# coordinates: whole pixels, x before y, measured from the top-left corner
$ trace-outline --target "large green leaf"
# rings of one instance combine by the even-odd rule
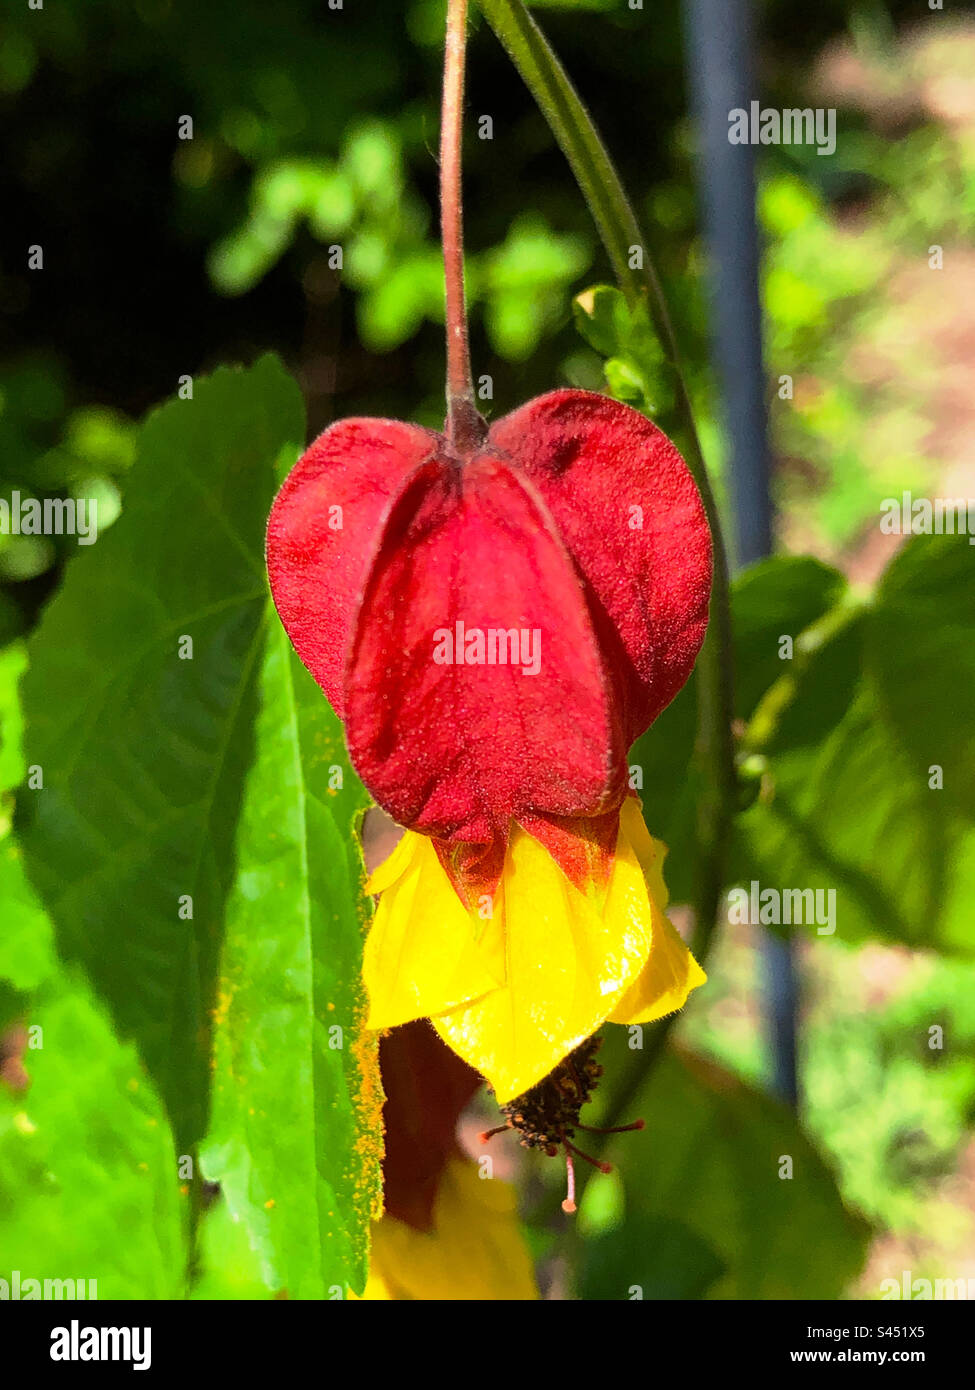
[[[133,1046],[119,1043],[105,1014],[79,970],[65,970],[56,955],[52,926],[24,873],[20,846],[9,836],[0,843],[0,895],[3,929],[0,933],[0,1027],[21,1051],[20,1062],[0,1088],[0,1279],[35,1279],[96,1280],[98,1298],[178,1297],[183,1289],[187,1259],[187,1189],[181,1190],[169,1121]],[[7,690],[1,717],[7,730],[19,724],[15,687]],[[26,1088],[16,1082],[18,1069]]]
[[[97,544],[75,561],[30,644],[30,669],[23,686],[27,762],[43,768],[43,790],[24,790],[17,807],[28,872],[55,924],[60,949],[84,964],[123,1036],[134,1037],[171,1114],[181,1148],[193,1144],[204,1131],[208,1085],[208,1027],[225,903],[235,875],[234,840],[245,773],[251,762],[267,595],[262,559],[264,526],[274,487],[274,465],[280,454],[292,458],[303,439],[303,409],[297,387],[274,359],[264,358],[248,372],[223,369],[196,384],[193,399],[171,401],[149,417],[140,433],[137,462],[127,485],[124,516]]]
[[[10,919],[8,977],[19,991],[50,972],[54,949],[39,920],[49,911],[59,952],[84,965],[122,1037],[133,1038],[174,1122],[181,1154],[204,1137],[206,1173],[224,1186],[211,1224],[240,1228],[249,1257],[243,1279],[213,1266],[242,1243],[203,1237],[201,1250],[211,1288],[253,1290],[255,1272],[268,1292],[316,1297],[364,1283],[367,1233],[378,1190],[381,1096],[373,1043],[361,1035],[362,868],[353,821],[366,799],[344,753],[340,726],[319,689],[293,654],[268,598],[263,558],[264,525],[275,487],[301,446],[304,430],[301,395],[276,361],[264,359],[247,372],[221,370],[151,416],[143,428],[122,519],[92,552],[75,562],[31,645],[31,670],[24,687],[28,762],[43,769],[43,788],[21,790],[18,826],[29,884],[14,846],[0,863],[0,887]]]
[[[26,651],[19,641],[0,651],[0,901],[2,929],[0,933],[0,1029],[5,1029],[24,1013],[28,993],[55,971],[57,962],[50,923],[24,874],[22,852],[10,833],[16,797],[14,789],[26,774],[22,745],[23,718],[19,694],[19,682],[26,667]]]
[[[0,1086],[0,1279],[61,1279],[97,1281],[97,1298],[174,1298],[183,1295],[187,1257],[188,1193],[180,1184],[172,1136],[165,1111],[132,1046],[117,1041],[108,1018],[77,971],[51,976],[32,1000],[24,1019],[31,1040],[23,1060],[31,1084],[22,1094]]]
[[[911,783],[901,752],[890,737],[868,690],[861,690],[852,708],[811,759],[803,754],[786,754],[773,761],[768,792],[739,818],[734,869],[742,883],[758,882],[762,888],[789,888],[835,894],[835,931],[845,939],[858,940],[868,936],[889,936],[915,946],[939,945],[939,928],[952,869],[954,837],[935,793]],[[818,924],[806,922],[806,929],[818,935]]]
[[[22,715],[18,693],[18,684],[26,665],[26,653],[22,643],[16,642],[0,651],[0,838],[9,830],[9,817],[3,797],[22,780],[25,772],[22,746]]]
[[[3,929],[0,933],[0,981],[19,993],[26,995],[44,983],[59,967],[51,923],[24,872],[22,851],[13,836],[0,843],[0,901],[3,913]]]
[[[735,650],[736,715],[743,719],[748,717],[767,688],[790,668],[790,662],[781,655],[780,639],[787,636],[794,643],[801,633],[841,600],[847,584],[838,572],[811,557],[797,556],[778,556],[761,561],[741,572],[735,579],[732,590],[732,604]]]
[[[351,1283],[359,1293],[365,1281],[367,1227],[378,1196],[380,1092],[373,1045],[360,1038],[363,1003],[360,980],[361,860],[353,821],[368,799],[348,763],[339,723],[312,679],[298,661],[273,613],[261,681],[255,760],[247,779],[237,842],[238,877],[228,903],[226,936],[218,991],[212,1127],[201,1157],[207,1178],[220,1181],[231,1214],[244,1225],[268,1290],[294,1297],[330,1297]]]
[[[792,662],[780,656],[780,638],[787,636],[793,640],[846,596],[846,583],[838,572],[809,557],[775,557],[743,571],[734,582],[731,595],[735,653],[736,712],[743,720],[752,714],[765,690],[791,674]],[[665,873],[673,901],[693,902],[700,860],[696,818],[705,780],[695,757],[697,673],[630,752],[630,767],[640,767],[644,812],[650,831],[670,847]],[[783,710],[770,752],[810,745],[825,737],[842,716],[853,697],[860,660],[860,633],[853,623],[806,663],[798,694]]]
[[[931,766],[943,768],[943,798],[970,819],[975,815],[975,551],[967,535],[917,537],[898,553],[881,582],[868,633],[867,662],[878,693],[878,703],[900,745],[914,779],[926,789]]]
[[[618,1156],[626,1177],[624,1202],[611,1224],[583,1247],[581,1296],[606,1299],[699,1297],[726,1299],[839,1298],[861,1265],[868,1230],[865,1224],[844,1209],[831,1174],[787,1108],[744,1085],[730,1073],[694,1057],[669,1055],[654,1069],[636,1104],[648,1125],[643,1135],[620,1135],[609,1157]],[[581,1213],[587,1213],[588,1192]]]
[[[969,675],[963,621],[971,599],[971,558],[963,538],[919,538],[899,554],[871,606],[846,612],[836,627],[825,617],[826,641],[805,661],[765,747],[769,767],[756,802],[738,818],[732,868],[734,881],[782,890],[787,888],[835,894],[835,931],[850,940],[886,935],[909,944],[972,953],[975,940],[968,903],[975,880],[975,827],[963,813],[973,780]],[[772,652],[783,614],[766,590],[788,572],[769,562],[741,582],[752,601],[744,650]],[[835,598],[834,615],[847,600],[835,586],[823,585],[822,599]],[[929,768],[943,766],[947,792],[931,783]],[[793,577],[813,562],[792,561]]]
[[[11,877],[14,884],[21,884],[22,868],[8,842],[15,800],[13,789],[23,778],[25,771],[22,748],[22,716],[17,685],[27,662],[22,643],[14,643],[0,651],[0,902],[3,906],[3,930],[0,934],[0,1029],[5,1028],[18,1014],[21,1002],[20,988],[11,975],[4,974],[3,963],[7,939],[18,932],[18,913],[15,905],[7,906],[6,878]],[[26,974],[29,978],[35,972],[28,967]]]

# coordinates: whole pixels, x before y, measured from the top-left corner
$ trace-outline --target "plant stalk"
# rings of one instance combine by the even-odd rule
[[[463,458],[482,442],[485,432],[484,422],[476,408],[471,370],[464,279],[464,258],[462,192],[462,151],[467,12],[467,0],[448,0],[445,47],[440,150],[441,229],[445,276],[447,439],[452,448]]]

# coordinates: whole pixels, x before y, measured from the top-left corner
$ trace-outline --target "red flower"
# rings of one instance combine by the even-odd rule
[[[393,421],[347,419],[324,432],[299,461],[276,498],[268,529],[268,565],[275,604],[297,650],[345,722],[351,758],[374,797],[408,833],[366,886],[381,899],[363,957],[372,1028],[385,1029],[428,1015],[445,1042],[489,1078],[501,1103],[534,1085],[607,1020],[640,1024],[679,1008],[705,977],[664,915],[663,846],[650,838],[634,802],[625,807],[628,747],[669,702],[688,677],[705,631],[711,570],[710,536],[697,490],[677,450],[654,425],[630,408],[598,395],[566,389],[540,397],[483,432],[478,416],[465,420],[463,449],[434,432]]]
[[[512,822],[537,835],[572,877],[579,837],[562,833],[561,820],[606,817],[596,832],[605,854],[615,846],[615,818],[626,788],[626,751],[686,681],[705,632],[711,572],[710,536],[696,487],[677,450],[658,428],[631,408],[593,393],[565,389],[538,398],[493,425],[483,443],[459,458],[441,434],[395,421],[351,419],[333,425],[304,453],[275,500],[268,529],[268,567],[275,603],[298,653],[345,722],[351,758],[375,798],[399,823],[434,837],[442,860],[467,902],[497,884]]]

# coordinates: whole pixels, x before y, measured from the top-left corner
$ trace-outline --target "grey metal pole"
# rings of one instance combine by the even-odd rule
[[[709,255],[713,326],[713,356],[722,389],[725,433],[730,447],[730,476],[735,522],[732,551],[740,567],[770,554],[772,542],[772,515],[759,278],[759,242],[755,209],[755,151],[751,145],[729,142],[729,113],[737,108],[747,110],[756,92],[752,66],[753,32],[751,0],[685,0],[689,78],[699,138],[699,183]],[[791,944],[767,932],[761,942],[765,976],[765,1008],[773,1066],[772,1089],[794,1106],[798,1097],[796,1028],[798,985]]]

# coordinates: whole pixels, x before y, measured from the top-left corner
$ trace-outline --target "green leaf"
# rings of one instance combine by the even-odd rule
[[[647,384],[642,375],[628,360],[621,358],[609,358],[604,365],[607,384],[611,394],[619,400],[636,405],[642,404],[647,394]]]
[[[364,1285],[368,1227],[378,1195],[382,1097],[373,1042],[361,1035],[362,868],[354,822],[366,798],[346,759],[339,722],[292,651],[267,595],[263,561],[264,522],[277,483],[302,443],[304,414],[296,387],[273,359],[244,372],[221,371],[151,416],[141,431],[123,518],[97,548],[74,565],[31,646],[33,665],[24,689],[29,758],[43,770],[43,787],[21,791],[24,856],[13,839],[0,846],[0,895],[5,903],[0,972],[31,1023],[52,1020],[58,1041],[45,1091],[39,1080],[29,1093],[48,1105],[39,1118],[78,1153],[63,1153],[59,1136],[25,1150],[34,1119],[8,1114],[11,1185],[62,1183],[73,1204],[73,1236],[57,1247],[55,1206],[38,1208],[38,1227],[50,1224],[53,1255],[71,1259],[70,1273],[105,1271],[113,1296],[173,1296],[182,1289],[186,1266],[173,1146],[156,1087],[178,1127],[185,1166],[210,1114],[204,1172],[223,1186],[200,1235],[201,1292],[238,1298],[286,1291],[291,1297],[320,1297]],[[113,1266],[104,1252],[106,1222],[115,1219],[137,1233],[132,1243]],[[112,1016],[74,973],[65,977],[56,948],[84,964]],[[75,1029],[74,1081],[63,1073],[64,1019]],[[89,1091],[104,1100],[103,1124],[84,1100]],[[142,1242],[142,1228],[156,1231],[157,1249]],[[74,1105],[72,1120],[59,1121],[57,1107]],[[139,1046],[112,1038],[112,1025]],[[122,1216],[111,1214],[115,1186]]]
[[[24,872],[22,849],[12,837],[0,843],[0,901],[3,905],[3,930],[0,934],[0,978],[16,991],[27,993],[34,990],[54,974],[59,967],[51,923]]]
[[[187,1196],[180,1189],[173,1139],[163,1107],[132,1046],[118,1043],[107,1017],[78,973],[58,974],[39,991],[26,1016],[30,1041],[22,1059],[31,1083],[24,1093],[0,1087],[0,1278],[68,1279],[97,1281],[97,1294],[88,1289],[78,1297],[126,1299],[170,1299],[182,1296],[187,1258]]]
[[[99,1298],[172,1298],[181,1296],[187,1261],[186,1193],[180,1191],[172,1135],[163,1107],[133,1048],[115,1039],[108,1017],[79,971],[63,968],[54,951],[51,925],[24,876],[18,847],[10,839],[0,846],[0,899],[4,906],[4,930],[0,939],[0,991],[12,990],[17,1003],[14,1039],[23,1047],[20,1064],[27,1086],[0,1086],[0,1277],[9,1283],[14,1278],[96,1280]],[[97,1296],[86,1287],[77,1297]]]
[[[233,1213],[224,1195],[220,1194],[204,1214],[199,1227],[199,1271],[188,1296],[194,1300],[266,1300],[272,1296],[261,1276],[260,1263],[251,1245],[248,1226]]]
[[[815,933],[831,928],[852,942],[877,936],[969,954],[975,949],[975,933],[965,904],[975,884],[975,830],[964,810],[972,779],[966,646],[959,627],[943,642],[940,637],[946,605],[964,622],[969,557],[963,538],[938,538],[930,551],[914,543],[897,558],[871,606],[858,605],[837,574],[809,559],[770,560],[748,572],[737,582],[734,596],[739,684],[738,713],[751,718],[746,743],[759,728],[766,767],[756,802],[738,818],[730,873],[736,883],[835,895],[834,921],[804,922]],[[777,660],[778,639],[808,621],[792,662]],[[950,796],[929,784],[929,767],[945,759],[954,790]]]
[[[844,1208],[829,1170],[788,1110],[711,1063],[691,1055],[665,1056],[645,1084],[635,1107],[648,1123],[644,1135],[623,1135],[612,1145],[611,1160],[618,1159],[624,1176],[625,1204],[614,1228],[588,1242],[583,1250],[580,1296],[607,1299],[702,1297],[717,1299],[795,1299],[840,1297],[860,1268],[869,1230]],[[781,1177],[785,1157],[791,1159],[792,1177]]]
[[[583,1266],[582,1299],[696,1300],[705,1298],[727,1268],[726,1262],[714,1247],[683,1221],[667,1215],[656,1215],[641,1212],[637,1218],[641,1250],[626,1250],[627,1266],[620,1266],[621,1242],[611,1234],[595,1240],[587,1252]],[[629,1267],[631,1282],[624,1287],[619,1280],[623,1267]],[[596,1180],[590,1180],[590,1189]]]
[[[485,326],[494,349],[509,361],[525,361],[535,349],[546,323],[557,319],[564,311],[566,286],[585,268],[591,258],[590,248],[578,237],[557,235],[545,221],[535,216],[522,216],[513,221],[503,244],[482,256],[472,269],[471,289],[485,300]]]
[[[351,1282],[360,1293],[365,1283],[367,1227],[377,1201],[381,1093],[373,1044],[361,1039],[361,861],[354,821],[368,799],[347,761],[340,724],[297,657],[273,614],[261,683],[255,759],[246,783],[237,842],[238,877],[229,901],[217,1004],[213,1108],[210,1134],[201,1155],[206,1177],[220,1182],[231,1214],[244,1225],[268,1290],[295,1298],[328,1298]]]
[[[742,719],[750,716],[763,693],[778,680],[788,677],[793,663],[779,658],[781,635],[795,637],[846,596],[846,582],[838,572],[807,557],[779,557],[758,563],[737,576],[731,590],[737,713]],[[638,788],[649,829],[671,848],[664,873],[674,902],[693,902],[702,861],[696,814],[706,781],[695,757],[697,673],[630,752],[629,764],[641,768],[642,788]],[[812,657],[806,666],[797,696],[782,714],[770,749],[775,753],[827,737],[852,700],[859,662],[859,639],[853,627]]]
[[[219,292],[228,296],[239,296],[253,288],[284,254],[294,231],[294,220],[289,217],[278,217],[262,208],[252,212],[246,222],[213,247],[208,258],[208,268],[211,280]]]
[[[274,359],[264,358],[247,372],[223,369],[196,384],[193,400],[173,400],[150,415],[140,430],[137,461],[127,483],[125,513],[108,534],[73,563],[30,644],[30,668],[23,685],[27,762],[42,768],[44,788],[24,791],[17,809],[27,871],[54,923],[60,951],[85,965],[123,1037],[134,1039],[167,1106],[183,1152],[204,1133],[209,1083],[208,1033],[225,904],[234,876],[234,836],[246,772],[253,757],[254,725],[267,599],[262,540],[280,454],[292,460],[303,439],[303,410],[297,387]]]
[[[0,841],[9,830],[12,798],[7,795],[25,777],[26,769],[22,748],[22,736],[23,722],[17,686],[26,668],[26,652],[22,643],[16,642],[0,651]]]
[[[618,354],[627,340],[631,325],[631,317],[627,303],[621,292],[613,286],[595,285],[577,295],[573,301],[573,317],[577,330],[587,343],[605,359]]]
[[[932,765],[943,768],[945,800],[970,819],[975,816],[975,643],[975,551],[966,535],[917,536],[897,554],[880,584],[868,632],[866,660],[877,690],[879,704],[906,756],[914,777],[926,786]]]
[[[25,876],[20,848],[10,834],[15,801],[13,789],[24,777],[26,769],[21,745],[23,725],[18,686],[26,665],[26,652],[21,642],[0,651],[0,902],[3,906],[3,928],[0,934],[0,1029],[5,1029],[19,1019],[27,1006],[27,994],[55,970],[56,961],[50,924]]]
[[[557,9],[591,11],[610,11],[618,6],[620,0],[529,0],[530,7],[534,9]]]
[[[901,750],[891,736],[869,689],[865,687],[811,762],[806,752],[788,753],[773,760],[769,790],[739,818],[733,868],[734,881],[835,893],[835,932],[848,940],[888,936],[917,948],[928,946],[971,953],[975,947],[970,911],[966,908],[975,880],[975,835],[949,815],[947,804],[920,779],[913,776]],[[806,928],[818,935],[818,924],[806,923]]]
[[[606,359],[604,369],[608,390],[618,399],[632,403],[650,415],[672,404],[672,389],[667,379],[664,352],[650,324],[645,307],[640,302],[631,306],[619,290],[609,286],[594,286],[578,295],[573,303],[574,320],[581,336]]]
[[[413,335],[426,317],[433,317],[443,309],[442,265],[437,252],[425,249],[405,256],[360,297],[357,308],[358,327],[363,342],[373,351],[386,352],[398,347]]]
[[[759,698],[780,675],[789,670],[789,662],[781,656],[780,639],[784,636],[795,640],[803,630],[840,602],[847,587],[845,579],[839,572],[811,557],[799,556],[779,556],[758,562],[737,575],[732,585],[732,606],[735,646],[736,716],[747,719],[754,710]]]

